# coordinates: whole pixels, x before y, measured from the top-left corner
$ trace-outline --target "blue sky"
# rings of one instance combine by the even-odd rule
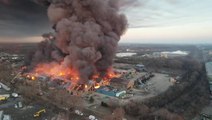
[[[207,43],[212,43],[212,0],[138,0],[139,6],[129,8],[123,11],[127,16],[129,20],[129,25],[130,27],[126,33],[122,38],[121,42],[128,42],[151,43]]]

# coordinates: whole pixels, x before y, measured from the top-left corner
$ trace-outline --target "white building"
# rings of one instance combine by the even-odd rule
[[[159,52],[155,52],[154,51],[153,56],[157,58],[158,57],[170,58],[175,57],[181,57],[186,56],[190,53],[186,51],[182,51],[178,50],[179,51],[174,51],[170,52],[170,51]]]

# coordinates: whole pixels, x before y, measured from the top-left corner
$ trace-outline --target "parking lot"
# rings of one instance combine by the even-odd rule
[[[35,120],[33,119],[46,120],[48,118],[49,118],[54,115],[53,111],[50,109],[46,109],[48,108],[44,105],[34,104],[28,105],[30,104],[25,104],[24,98],[19,94],[14,91],[10,90],[8,91],[1,87],[0,90],[0,95],[1,99],[0,104],[0,110],[3,111],[3,114],[9,116],[10,116],[11,119],[16,120]],[[45,109],[46,111],[46,113],[41,115],[41,114],[36,118],[35,119],[34,114],[38,111],[42,109]]]

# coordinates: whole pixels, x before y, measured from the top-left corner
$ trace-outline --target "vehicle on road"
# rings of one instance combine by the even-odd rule
[[[23,106],[22,102],[19,101],[18,103],[13,106],[16,108],[22,108]]]
[[[95,116],[91,115],[89,115],[89,118],[88,116],[89,120],[98,120]]]
[[[20,96],[16,93],[12,93],[11,96],[12,97],[16,98]]]
[[[0,96],[0,101],[6,101],[7,99],[8,98],[4,96]]]
[[[40,117],[42,114],[46,113],[46,110],[45,109],[42,109],[33,114],[33,117],[38,118],[36,117]]]
[[[84,115],[81,111],[77,110],[75,110],[75,114],[80,115],[78,116],[83,116]]]

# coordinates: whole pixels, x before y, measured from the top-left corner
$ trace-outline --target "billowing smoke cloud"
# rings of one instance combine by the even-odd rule
[[[10,2],[9,0],[0,0],[0,3],[7,4],[7,5],[11,3]]]
[[[127,21],[125,16],[119,12],[120,2],[119,0],[37,0],[37,2],[42,3],[49,6],[48,11],[48,15],[49,19],[54,27],[56,32],[55,37],[55,43],[58,49],[50,47],[50,51],[48,50],[41,50],[49,48],[45,45],[40,51],[48,51],[47,55],[51,50],[51,57],[59,60],[63,59],[60,66],[71,68],[77,70],[79,73],[81,83],[85,83],[93,74],[97,73],[103,73],[107,71],[111,67],[120,37],[125,31],[127,27]],[[41,55],[41,53],[38,55],[37,56]]]

